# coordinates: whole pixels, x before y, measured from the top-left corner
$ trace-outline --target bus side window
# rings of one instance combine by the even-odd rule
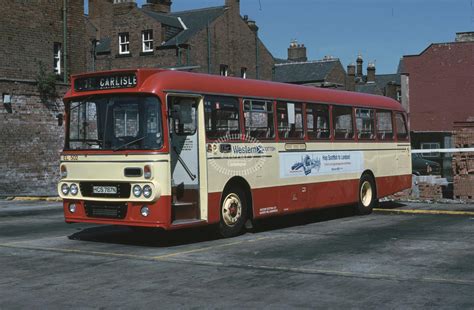
[[[377,121],[377,136],[379,140],[393,140],[393,134],[392,113],[389,111],[382,111],[378,110],[376,115]]]
[[[307,130],[308,138],[313,140],[320,139],[330,139],[329,116],[329,106],[312,104],[306,104]]]
[[[204,101],[205,103],[205,117],[206,135],[208,139],[214,139],[225,138],[229,140],[239,140],[240,131],[239,102],[238,98],[217,96],[206,96]]]
[[[335,139],[342,140],[346,140],[353,139],[354,135],[353,122],[353,112],[351,107],[333,106],[333,114],[332,112],[333,117],[334,135]]]
[[[407,140],[408,138],[408,133],[407,126],[406,122],[405,117],[402,113],[397,112],[395,115],[396,124],[397,134],[397,139],[400,140]]]
[[[302,103],[297,103],[277,102],[277,122],[278,134],[281,139],[301,139],[304,137],[303,122]]]
[[[371,140],[375,139],[375,115],[374,110],[370,109],[360,108],[356,108],[356,121],[357,133],[358,139],[365,140]]]
[[[244,112],[246,135],[259,139],[269,139],[274,138],[274,126],[273,109],[273,105],[271,101],[251,100],[244,100]]]

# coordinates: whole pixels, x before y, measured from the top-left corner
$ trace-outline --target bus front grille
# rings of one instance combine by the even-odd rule
[[[114,198],[130,198],[131,185],[130,183],[108,182],[80,182],[79,186],[80,186],[81,193],[83,197],[87,197]]]
[[[116,204],[112,203],[90,202],[85,202],[85,212],[88,217],[101,218],[124,219],[127,213],[127,203],[122,203]]]

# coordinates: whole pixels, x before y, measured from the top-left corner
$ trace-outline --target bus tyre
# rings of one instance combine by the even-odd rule
[[[375,184],[374,179],[368,174],[363,174],[360,180],[359,184],[358,197],[359,195],[358,204],[356,210],[359,215],[364,215],[372,213],[373,208],[377,205],[377,198]]]
[[[233,237],[239,235],[243,230],[245,224],[247,220],[247,206],[246,197],[243,191],[239,188],[232,188],[224,192],[223,198],[221,203],[220,214],[219,233],[223,238]]]

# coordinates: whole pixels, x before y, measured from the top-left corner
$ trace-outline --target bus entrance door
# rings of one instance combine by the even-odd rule
[[[172,204],[172,224],[184,224],[191,221],[196,221],[201,219],[200,209],[199,180],[199,164],[198,114],[198,105],[201,99],[197,97],[168,96],[170,138],[171,170]]]

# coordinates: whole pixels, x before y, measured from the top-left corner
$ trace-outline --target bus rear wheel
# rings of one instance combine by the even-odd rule
[[[370,214],[375,206],[376,206],[378,201],[376,192],[375,183],[373,177],[368,174],[363,174],[360,180],[359,185],[358,195],[359,197],[357,206],[356,210],[358,214],[363,215]]]
[[[247,206],[246,197],[243,191],[239,188],[232,188],[224,193],[223,198],[221,204],[220,213],[219,234],[225,238],[237,236],[243,232],[244,226],[247,219]]]

